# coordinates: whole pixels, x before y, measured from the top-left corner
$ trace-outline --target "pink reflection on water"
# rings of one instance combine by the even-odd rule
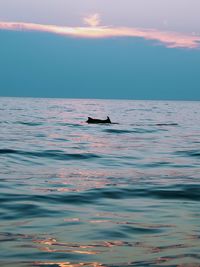
[[[104,267],[106,266],[102,264],[97,262],[82,262],[78,263],[66,262],[35,262],[34,264],[35,266],[48,265],[48,266],[52,265],[58,267],[80,267],[84,266],[93,267]]]
[[[67,165],[67,166],[62,168],[50,167],[48,169],[40,168],[40,176],[44,179],[40,179],[38,185],[34,183],[35,179],[27,179],[30,171],[23,175],[24,181],[26,178],[26,184],[33,190],[40,191],[48,193],[55,192],[78,192],[96,188],[102,188],[110,186],[114,186],[121,187],[129,185],[137,185],[142,183],[148,180],[149,185],[152,183],[164,186],[164,185],[175,184],[180,181],[181,182],[189,177],[198,177],[198,173],[197,169],[177,169],[176,167],[164,168],[163,166],[154,168],[150,167],[142,170],[136,168],[118,169],[110,168],[109,170],[105,169],[99,167],[90,169],[85,167],[79,168],[76,166],[72,167]],[[35,175],[34,173],[31,175]]]

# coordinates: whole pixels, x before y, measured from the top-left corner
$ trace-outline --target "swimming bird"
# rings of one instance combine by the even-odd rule
[[[111,123],[111,121],[109,117],[107,115],[107,119],[103,120],[99,119],[93,119],[95,118],[88,117],[88,120],[85,122],[90,123],[98,124],[101,123]]]

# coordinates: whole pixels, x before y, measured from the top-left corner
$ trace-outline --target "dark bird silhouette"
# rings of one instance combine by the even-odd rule
[[[90,123],[96,124],[103,123],[111,123],[111,121],[109,117],[107,115],[107,119],[103,120],[99,119],[95,119],[90,117],[87,118],[89,119],[85,122]]]

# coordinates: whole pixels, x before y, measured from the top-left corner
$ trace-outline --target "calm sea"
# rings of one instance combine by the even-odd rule
[[[129,266],[163,266],[192,267],[200,266],[200,102],[92,100],[40,99],[12,98],[0,98],[0,266],[72,267]],[[107,115],[118,124],[104,125],[89,125],[85,122],[88,116],[105,119]]]

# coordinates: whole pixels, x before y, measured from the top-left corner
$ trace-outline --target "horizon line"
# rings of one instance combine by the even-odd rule
[[[84,97],[64,97],[58,96],[54,97],[38,96],[4,96],[0,95],[0,98],[21,98],[38,99],[58,99],[75,100],[114,100],[119,101],[117,100],[124,101],[160,101],[167,102],[165,101],[176,102],[200,102],[200,98],[199,100],[197,99],[171,99],[173,98],[165,99],[153,99],[147,98],[149,99],[135,98],[137,99],[131,98],[108,98],[104,97],[100,98],[90,97],[92,98]]]

